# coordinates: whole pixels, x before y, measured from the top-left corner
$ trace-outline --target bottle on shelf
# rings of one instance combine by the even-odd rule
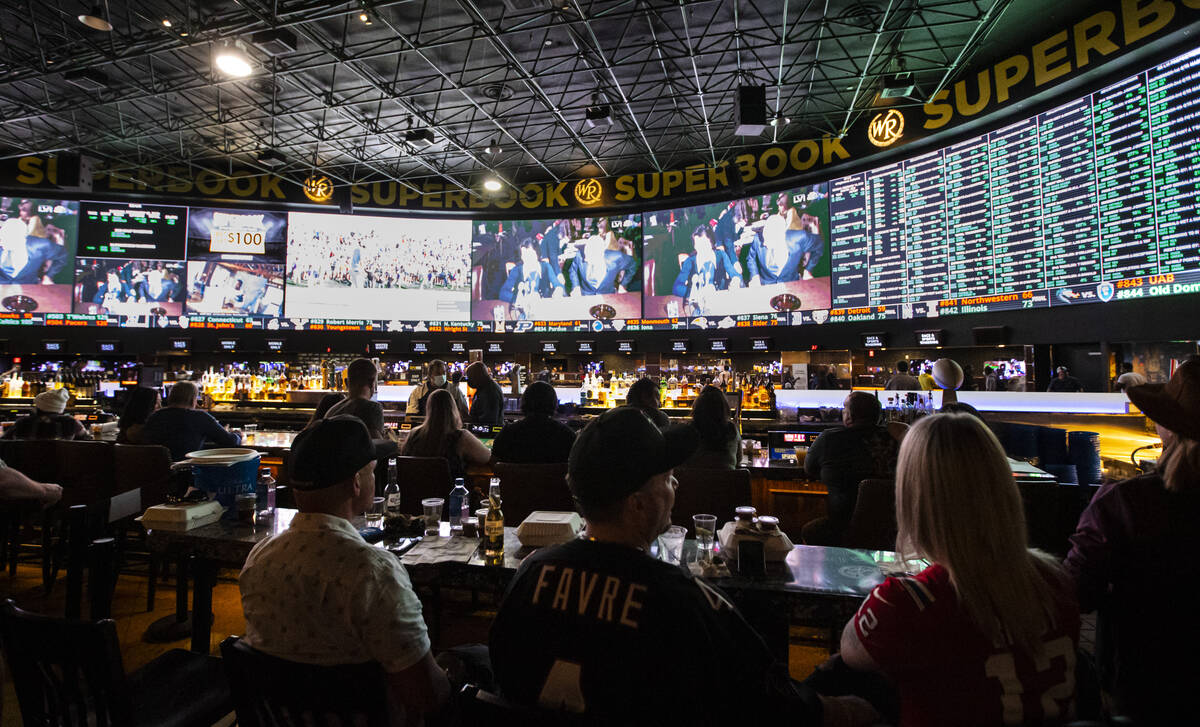
[[[401,494],[397,478],[397,461],[394,457],[388,459],[387,482],[383,492],[385,503],[384,526],[386,530],[393,530],[399,528],[402,522]]]
[[[499,478],[492,478],[489,490],[487,515],[485,519],[483,538],[485,565],[502,565],[504,560],[504,517],[502,509]]]
[[[469,519],[470,513],[469,492],[465,486],[464,478],[456,478],[448,499],[451,533],[461,534],[463,527],[463,517]]]

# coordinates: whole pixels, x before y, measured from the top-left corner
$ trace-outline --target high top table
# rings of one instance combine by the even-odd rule
[[[839,629],[873,588],[884,580],[884,569],[892,570],[898,559],[892,552],[796,545],[783,562],[769,563],[765,577],[753,578],[732,574],[710,579],[730,595],[777,654],[786,656],[789,623],[793,612],[802,611],[805,621]],[[182,533],[157,529],[148,531],[149,548],[170,558],[191,557],[193,584],[192,650],[207,654],[211,648],[212,593],[219,567],[241,568],[255,544],[288,527],[296,510],[280,509],[271,523],[255,526],[225,520]],[[503,566],[485,566],[477,539],[471,539],[475,547],[449,548],[445,554],[423,542],[398,555],[416,582],[431,583],[441,586],[500,590],[507,585],[524,558],[536,549],[519,544],[515,528],[505,528],[505,560]],[[689,540],[684,547],[684,561],[694,560],[695,542]],[[449,535],[449,524],[443,521],[439,541],[463,537]],[[354,525],[362,528],[361,518],[355,518]]]

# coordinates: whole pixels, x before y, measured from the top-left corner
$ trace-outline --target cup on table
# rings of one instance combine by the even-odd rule
[[[364,513],[365,525],[369,528],[381,528],[383,520],[385,505],[385,497],[375,497],[369,510]]]
[[[659,536],[660,547],[659,558],[670,564],[677,565],[681,563],[682,548],[686,537],[686,528],[676,525],[672,525]]]
[[[243,428],[243,440],[245,444],[256,444],[258,424],[246,424]]]
[[[697,563],[704,565],[711,565],[713,561],[713,554],[717,519],[715,515],[707,514],[698,514],[693,516],[693,520],[697,543]]]
[[[439,535],[439,530],[440,518],[445,502],[444,498],[426,498],[421,501],[425,523],[425,535]]]

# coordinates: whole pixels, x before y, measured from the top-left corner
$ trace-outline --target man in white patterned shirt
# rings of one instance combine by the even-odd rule
[[[447,679],[433,659],[420,604],[398,559],[385,550],[366,544],[349,519],[370,508],[374,494],[375,447],[363,422],[353,416],[327,418],[295,438],[291,451],[292,484],[299,511],[287,530],[259,543],[250,553],[239,579],[246,624],[245,642],[259,650],[286,660],[322,666],[377,661],[385,671],[393,699],[404,711],[428,714],[442,708],[450,694]]]

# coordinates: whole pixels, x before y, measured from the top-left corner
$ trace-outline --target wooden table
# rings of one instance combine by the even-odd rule
[[[894,553],[801,545],[794,547],[783,563],[769,563],[766,577],[754,578],[733,575],[712,579],[731,596],[776,652],[786,657],[788,629],[793,614],[799,612],[805,621],[834,629],[840,627],[872,588],[883,581],[881,566],[896,560]],[[241,568],[254,544],[286,528],[297,511],[280,509],[271,525],[253,526],[225,521],[185,532],[150,530],[147,539],[150,549],[173,558],[190,556],[192,560],[193,595],[192,650],[204,653],[210,651],[212,592],[219,567]],[[440,586],[497,590],[504,587],[533,548],[520,545],[515,528],[506,528],[505,563],[501,566],[485,566],[477,547],[470,556],[415,564],[418,549],[399,556],[416,583],[435,583]],[[694,560],[695,544],[691,541],[684,546],[685,560]],[[442,523],[443,537],[449,537],[448,523]]]

